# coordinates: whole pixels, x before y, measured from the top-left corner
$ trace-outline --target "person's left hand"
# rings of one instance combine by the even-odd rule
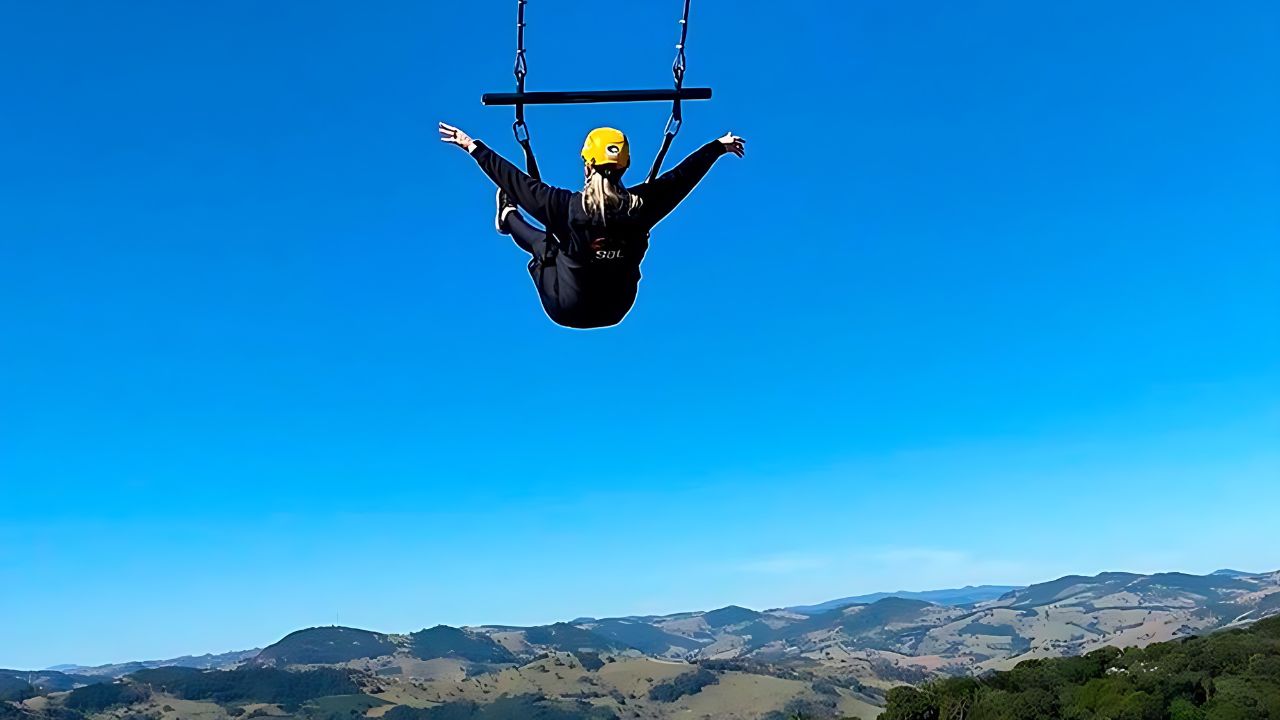
[[[440,138],[442,142],[456,145],[470,152],[474,149],[475,140],[458,128],[440,121],[439,126]]]
[[[730,132],[717,140],[724,145],[726,153],[731,153],[740,158],[744,156],[745,152],[745,141],[744,139]]]

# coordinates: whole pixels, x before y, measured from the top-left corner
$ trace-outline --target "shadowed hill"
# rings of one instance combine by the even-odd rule
[[[420,659],[455,658],[472,662],[498,664],[516,662],[517,658],[508,650],[487,636],[444,625],[439,625],[410,635],[410,654]]]
[[[702,643],[690,638],[666,632],[648,623],[639,620],[618,619],[599,621],[591,625],[591,631],[621,646],[633,648],[650,655],[665,655],[674,648],[678,651],[692,651],[701,647]]]
[[[362,690],[353,680],[350,671],[328,668],[321,668],[292,672],[269,667],[251,667],[242,669],[219,671],[205,671],[188,668],[164,668],[143,670],[128,676],[134,686],[144,687],[188,700],[207,700],[220,703],[241,702],[271,703],[286,706],[296,706],[307,701],[329,696],[357,694]]]
[[[16,677],[0,674],[0,704],[9,701],[21,701],[34,696],[37,694],[36,687],[29,683]]]
[[[1067,599],[1073,596],[1088,592],[1100,595],[1118,591],[1142,576],[1136,574],[1111,572],[1090,577],[1070,575],[1049,582],[1032,585],[1021,590],[1013,591],[1004,597],[1015,599],[1015,606],[1036,606]]]
[[[392,654],[397,648],[386,635],[364,630],[337,626],[312,628],[296,631],[264,649],[254,659],[252,664],[279,666],[321,664],[338,664],[361,658],[369,658]]]
[[[105,682],[109,682],[110,678],[90,676],[49,670],[37,671],[27,671],[0,669],[0,699],[4,699],[5,690],[16,693],[22,688],[29,687],[41,692],[67,691],[80,686]]]
[[[859,636],[898,623],[910,623],[921,620],[922,611],[934,606],[930,603],[924,601],[890,597],[865,606],[855,608],[853,613],[845,611],[839,623],[840,630],[851,636]]]
[[[551,625],[534,627],[525,629],[525,638],[527,642],[553,650],[568,652],[590,651],[603,652],[628,648],[625,643],[613,641],[601,635],[581,627],[567,623],[556,623]]]
[[[704,614],[703,618],[709,627],[718,628],[749,622],[761,617],[762,613],[739,606],[729,606],[711,611]]]

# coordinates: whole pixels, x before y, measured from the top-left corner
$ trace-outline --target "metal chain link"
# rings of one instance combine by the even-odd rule
[[[651,167],[647,181],[653,181],[658,175],[665,157],[682,126],[682,103],[678,97],[673,102],[671,114],[664,129],[664,138],[658,154]],[[677,92],[682,89],[686,68],[686,47],[691,0],[684,0],[682,17],[679,22],[681,27],[679,42],[676,46],[677,53],[672,65],[672,69],[675,88]]]
[[[516,89],[521,92],[525,92],[525,77],[529,72],[529,64],[525,59],[525,5],[529,4],[529,0],[517,0],[519,9],[516,21]]]
[[[690,10],[691,0],[684,0],[683,14],[679,22],[681,28],[679,41],[676,47],[677,52],[672,67],[673,77],[676,91],[681,90],[687,66],[686,59],[686,45],[689,26],[688,22]],[[673,103],[672,113],[664,130],[664,134],[673,137],[680,132],[682,121],[682,107],[680,99],[676,99]]]
[[[527,173],[532,177],[539,180],[540,172],[531,145],[530,133],[525,118],[525,105],[518,102],[515,106],[515,119],[512,128],[515,139],[521,146],[525,156]],[[524,93],[528,67],[525,43],[525,32],[526,26],[525,13],[528,0],[518,0],[517,39],[517,52],[513,71],[515,76],[517,93]]]
[[[528,72],[528,68],[525,45],[525,32],[526,26],[525,13],[527,0],[518,0],[517,41],[517,52],[513,71],[516,79],[517,92],[522,94],[525,90],[525,80]],[[516,104],[515,109],[516,119],[513,125],[513,131],[518,142],[522,144],[527,143],[529,139],[529,135],[524,113],[524,104]]]
[[[688,22],[690,11],[691,0],[685,0],[682,18],[680,21],[681,29],[680,38],[679,42],[676,46],[677,54],[672,67],[676,88],[679,89],[682,87],[686,66],[686,60],[685,47],[687,39],[688,29]]]

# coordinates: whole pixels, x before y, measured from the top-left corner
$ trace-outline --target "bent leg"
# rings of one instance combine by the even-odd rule
[[[540,257],[547,238],[547,232],[537,228],[524,219],[519,210],[513,210],[506,215],[505,224],[515,242],[523,249],[536,257]]]

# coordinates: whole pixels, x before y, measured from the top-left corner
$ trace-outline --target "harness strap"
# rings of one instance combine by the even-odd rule
[[[682,125],[682,109],[681,100],[678,95],[673,102],[672,112],[664,131],[663,142],[650,170],[646,182],[651,182],[656,179],[667,154]],[[686,70],[686,46],[691,0],[684,0],[683,7],[683,14],[680,23],[681,29],[679,41],[676,47],[677,52],[672,68],[675,89],[677,93],[681,91]]]
[[[513,133],[517,142],[521,145],[525,158],[527,173],[536,180],[540,180],[540,173],[531,144],[528,128],[525,119],[525,108],[523,103],[516,103],[515,108],[515,121],[513,125]],[[517,50],[514,71],[517,93],[523,94],[525,90],[525,81],[528,69],[525,45],[525,11],[528,0],[518,0],[517,39]]]

